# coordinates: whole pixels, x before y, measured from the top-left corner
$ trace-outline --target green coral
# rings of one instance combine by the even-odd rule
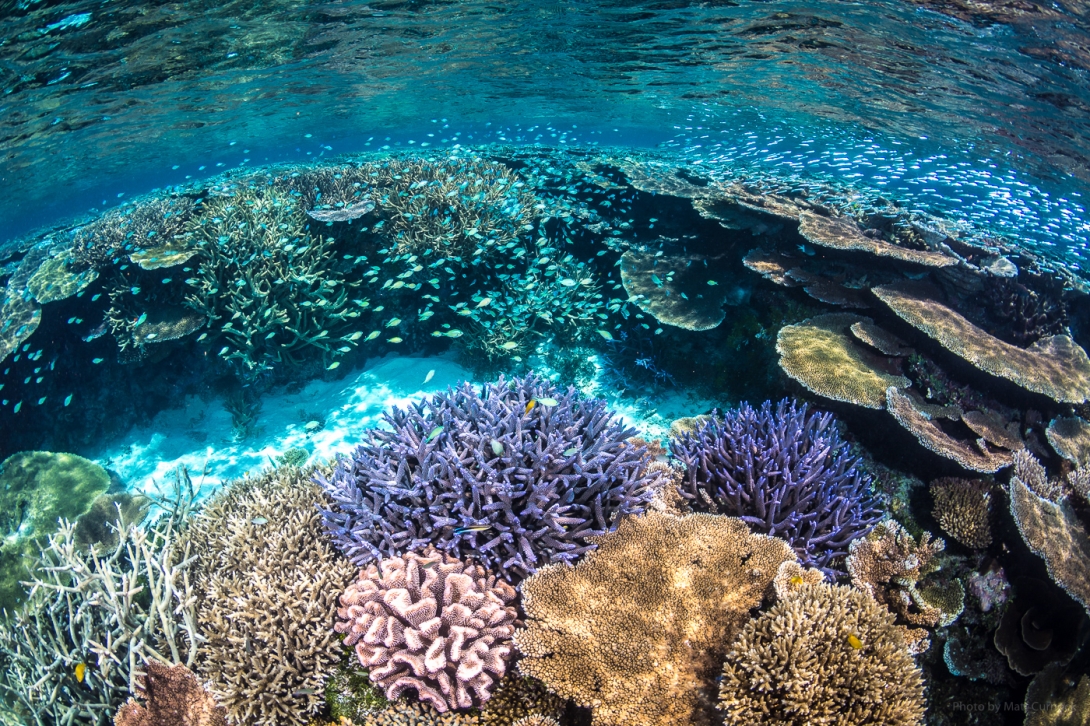
[[[5,538],[0,548],[0,607],[12,608],[24,599],[25,593],[19,581],[28,579],[29,574],[24,563],[25,556],[37,555],[45,538],[56,531],[59,519],[74,521],[90,509],[95,499],[110,487],[110,477],[104,469],[91,461],[72,454],[41,451],[15,453],[0,465],[0,530]]]
[[[190,289],[185,305],[204,315],[226,344],[219,355],[235,364],[244,378],[254,377],[281,364],[299,366],[309,352],[320,351],[325,362],[352,350],[360,336],[351,334],[365,302],[351,298],[351,293],[361,283],[348,277],[354,263],[334,254],[334,239],[310,234],[308,220],[294,197],[269,189],[248,189],[236,197],[214,197],[205,203],[202,215],[188,226],[189,244],[198,247],[198,268],[186,282]]]

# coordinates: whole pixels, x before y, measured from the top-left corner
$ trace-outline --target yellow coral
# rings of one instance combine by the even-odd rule
[[[851,314],[835,313],[817,316],[800,324],[784,326],[778,334],[777,345],[781,368],[792,378],[814,393],[833,399],[875,409],[884,408],[886,401],[886,389],[892,386],[909,386],[908,378],[885,371],[883,360],[853,344],[846,331],[855,323],[870,320]]]
[[[893,617],[866,594],[845,586],[803,583],[766,612],[752,619],[741,631],[727,655],[720,690],[719,708],[726,712],[725,722],[734,726],[812,726],[823,724],[842,726],[913,726],[922,722],[924,711],[922,674],[910,656],[900,630],[893,623]]]
[[[528,627],[515,635],[516,644],[525,657],[519,663],[520,672],[536,677],[560,695],[592,708],[595,726],[646,726],[703,723],[698,691],[709,684],[722,649],[753,608],[759,605],[781,563],[795,558],[786,541],[751,533],[741,520],[705,514],[677,518],[657,513],[624,519],[615,532],[592,539],[599,547],[575,566],[547,566],[521,584]]]

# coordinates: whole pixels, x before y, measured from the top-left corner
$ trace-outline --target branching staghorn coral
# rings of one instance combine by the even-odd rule
[[[528,624],[514,636],[521,655],[519,672],[540,679],[557,694],[593,709],[593,726],[668,726],[709,723],[710,715],[704,710],[721,657],[737,629],[749,619],[749,611],[760,604],[781,564],[795,559],[790,547],[780,539],[751,533],[740,519],[704,514],[676,517],[652,512],[639,517],[625,517],[614,532],[592,539],[599,547],[572,568],[562,564],[545,567],[520,585]]]
[[[324,503],[321,491],[309,481],[309,473],[293,467],[281,467],[259,478],[235,481],[213,498],[193,520],[186,536],[196,558],[199,631],[203,642],[196,670],[227,711],[228,722],[236,726],[281,726],[306,724],[324,707],[324,683],[340,661],[343,648],[333,631],[338,597],[355,571],[321,536],[321,518],[316,507]]]
[[[192,507],[195,491],[184,469],[177,472],[172,496],[157,502],[164,512],[150,528],[121,523],[115,547],[84,549],[77,544],[74,524],[65,522],[51,540],[34,567],[27,605],[5,616],[0,628],[0,709],[26,725],[49,726],[83,724],[106,726],[122,703],[136,691],[138,675],[149,662],[194,664],[200,639],[197,632],[196,599],[189,570],[193,560],[187,545],[179,539],[179,532]]]
[[[243,377],[252,377],[279,364],[299,365],[309,348],[320,350],[327,361],[351,350],[361,336],[351,333],[365,301],[350,299],[350,291],[361,284],[348,276],[352,263],[335,257],[332,240],[307,232],[308,221],[295,199],[271,190],[249,190],[237,197],[215,197],[204,202],[201,216],[187,226],[190,243],[199,248],[197,272],[185,281],[191,289],[185,304],[206,317],[210,326],[227,341],[221,356],[235,363]]]
[[[840,566],[837,560],[847,555],[849,544],[869,531],[881,518],[871,487],[871,479],[858,469],[858,460],[847,453],[847,444],[840,439],[831,413],[810,413],[806,405],[783,399],[774,409],[767,401],[758,412],[748,405],[712,418],[695,431],[671,439],[671,451],[688,469],[681,492],[691,506],[741,518],[756,531],[780,537],[790,542],[803,563],[834,575]]]
[[[143,249],[156,247],[171,241],[177,235],[182,234],[187,220],[193,214],[195,207],[194,201],[187,197],[162,197],[136,200],[116,209],[110,210],[89,224],[74,230],[72,246],[68,253],[76,270],[102,269],[122,262],[122,256]]]
[[[773,608],[749,621],[739,634],[725,660],[718,707],[726,713],[726,723],[739,726],[764,726],[771,723],[786,726],[916,726],[922,723],[925,709],[922,674],[907,650],[900,630],[893,623],[893,616],[864,593],[845,586],[803,583],[782,595]]]
[[[509,581],[516,582],[548,562],[571,562],[594,547],[586,538],[611,530],[622,515],[641,512],[651,498],[658,474],[648,472],[642,448],[627,442],[635,432],[617,422],[602,400],[582,399],[572,387],[566,393],[547,381],[531,376],[487,384],[480,395],[467,384],[402,409],[394,408],[384,416],[388,429],[371,428],[353,456],[339,461],[332,476],[316,477],[335,504],[323,512],[326,529],[337,545],[357,566],[431,545],[462,559],[470,556]]]
[[[505,673],[516,616],[515,608],[508,605],[517,596],[514,588],[478,566],[429,549],[421,555],[410,553],[369,565],[341,596],[336,632],[347,634],[344,645],[353,646],[361,664],[369,670],[371,681],[383,687],[388,700],[395,700],[408,689],[416,692],[418,698],[442,712],[479,706],[490,698],[492,688]]]

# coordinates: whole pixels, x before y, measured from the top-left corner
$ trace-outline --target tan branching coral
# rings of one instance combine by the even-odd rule
[[[1090,362],[1085,351],[1065,334],[1040,339],[1026,350],[1000,340],[970,322],[959,313],[940,302],[936,290],[920,284],[903,282],[873,288],[873,292],[900,317],[938,342],[944,347],[989,374],[1009,380],[1030,391],[1042,394],[1061,402],[1079,403],[1090,397]]]
[[[795,557],[786,541],[751,533],[741,520],[705,514],[677,518],[657,513],[623,519],[615,532],[591,539],[599,546],[575,566],[549,566],[521,583],[528,623],[514,638],[523,658],[519,663],[520,672],[541,679],[552,691],[592,709],[595,726],[644,726],[704,723],[709,715],[701,710],[702,689],[708,688],[724,647],[768,591],[780,564]]]
[[[781,564],[773,581],[773,587],[778,600],[792,595],[804,584],[817,584],[825,582],[825,575],[821,570],[803,567],[798,561],[786,561]]]
[[[1079,467],[1090,465],[1090,423],[1079,417],[1059,417],[1051,421],[1046,431],[1046,437],[1049,443],[1058,454]]]
[[[967,547],[974,549],[986,549],[993,539],[990,524],[991,484],[985,480],[957,478],[942,478],[931,483],[930,489],[934,502],[933,515],[945,532]]]
[[[353,646],[361,664],[369,670],[371,681],[384,689],[388,700],[395,700],[407,691],[415,691],[418,699],[428,703],[441,712],[478,706],[490,699],[492,687],[504,675],[514,633],[515,607],[508,605],[516,596],[514,588],[479,566],[430,549],[421,554],[411,552],[367,566],[341,596],[335,631],[346,634],[345,645]]]
[[[1064,497],[1054,502],[1034,492],[1022,478],[1022,474],[1034,471],[1032,467],[1026,467],[1026,472],[1019,468],[1010,483],[1010,508],[1021,535],[1031,550],[1043,558],[1052,579],[1090,612],[1090,534]]]
[[[725,722],[734,726],[813,726],[822,724],[841,726],[915,726],[922,723],[924,708],[923,676],[908,651],[901,631],[893,624],[893,616],[865,594],[850,587],[805,583],[744,626],[726,657],[718,707],[726,713]]]
[[[780,365],[786,374],[811,391],[825,397],[875,409],[885,408],[887,391],[890,386],[907,386],[911,383],[907,378],[892,372],[893,368],[883,359],[853,343],[847,332],[856,322],[870,322],[867,318],[845,313],[834,313],[816,316],[800,324],[784,326],[777,336],[777,351],[780,356]]]
[[[657,256],[651,253],[639,253],[629,250],[621,256],[621,279],[630,300],[661,323],[696,331],[708,330],[717,327],[725,317],[723,306],[726,298],[725,287],[707,285],[710,275],[707,268],[699,263],[705,258],[697,256]]]
[[[913,263],[924,266],[940,268],[958,264],[958,259],[941,253],[923,250],[916,250],[891,244],[866,236],[854,220],[846,217],[827,217],[804,211],[799,216],[799,232],[808,241],[817,246],[840,250],[857,250],[867,252],[875,256]]]
[[[1011,464],[1012,457],[1009,451],[990,449],[984,439],[979,440],[976,446],[967,441],[955,438],[948,434],[938,425],[930,414],[916,403],[912,397],[895,387],[890,387],[886,393],[886,406],[890,414],[926,448],[944,457],[952,460],[968,470],[986,473],[993,473]]]
[[[324,683],[342,656],[343,648],[333,631],[337,600],[355,570],[323,537],[318,507],[325,497],[304,471],[290,467],[282,467],[259,478],[232,482],[195,517],[187,534],[197,561],[200,588],[199,621],[203,644],[196,670],[228,712],[228,721],[239,726],[282,726],[305,723],[322,709]]]
[[[217,705],[212,695],[205,690],[198,679],[188,668],[180,664],[170,666],[153,662],[147,665],[145,674],[137,680],[135,695],[146,702],[142,705],[132,698],[114,716],[114,726],[226,726],[225,710]]]
[[[950,625],[960,614],[964,606],[964,591],[959,581],[953,580],[947,583],[923,583],[924,579],[940,569],[935,557],[945,548],[942,539],[932,539],[929,533],[923,533],[918,542],[895,520],[886,520],[865,537],[851,543],[846,564],[853,585],[890,609],[905,623],[910,625],[932,627]],[[917,634],[909,633],[906,638],[919,642],[920,650],[926,650],[928,644]]]

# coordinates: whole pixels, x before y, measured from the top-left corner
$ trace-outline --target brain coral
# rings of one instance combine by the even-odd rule
[[[643,448],[626,442],[635,432],[614,421],[603,400],[582,400],[572,388],[566,394],[545,380],[532,376],[487,384],[479,395],[469,384],[384,415],[389,429],[371,429],[351,459],[340,460],[331,477],[317,477],[335,504],[323,512],[326,528],[342,551],[357,565],[432,545],[457,557],[471,557],[510,581],[518,580],[548,562],[572,561],[593,547],[586,538],[610,530],[620,515],[643,511],[660,474],[648,471]]]
[[[515,588],[491,575],[482,567],[430,550],[421,555],[411,553],[369,565],[342,596],[335,631],[347,634],[345,645],[354,646],[361,664],[369,669],[371,681],[383,687],[388,699],[395,700],[406,690],[415,690],[420,700],[429,703],[440,712],[477,706],[489,699],[493,685],[504,675],[517,611],[507,604],[515,598]]]
[[[905,646],[900,630],[893,623],[893,616],[864,593],[849,587],[803,583],[745,626],[735,640],[724,665],[719,708],[726,712],[725,722],[734,726],[814,726],[818,724],[908,726],[922,723],[924,704],[922,675]]]
[[[832,414],[809,412],[807,407],[784,399],[773,410],[771,402],[766,402],[758,412],[747,404],[707,422],[693,433],[685,433],[671,440],[672,453],[687,466],[687,474],[681,492],[695,508],[709,508],[717,513],[740,517],[756,531],[787,539],[804,563],[833,573],[836,559],[846,556],[851,541],[866,534],[882,517],[871,490],[871,479],[857,469],[858,459],[847,454],[847,444],[840,439]]]
[[[524,657],[519,663],[519,672],[539,679],[560,696],[593,708],[594,726],[669,726],[707,723],[709,714],[701,710],[723,647],[761,601],[782,562],[795,559],[788,545],[780,539],[751,533],[741,520],[702,513],[678,518],[653,512],[623,519],[615,532],[594,538],[599,548],[573,567],[557,565],[544,568],[521,584],[527,627],[517,632],[514,641]]]

